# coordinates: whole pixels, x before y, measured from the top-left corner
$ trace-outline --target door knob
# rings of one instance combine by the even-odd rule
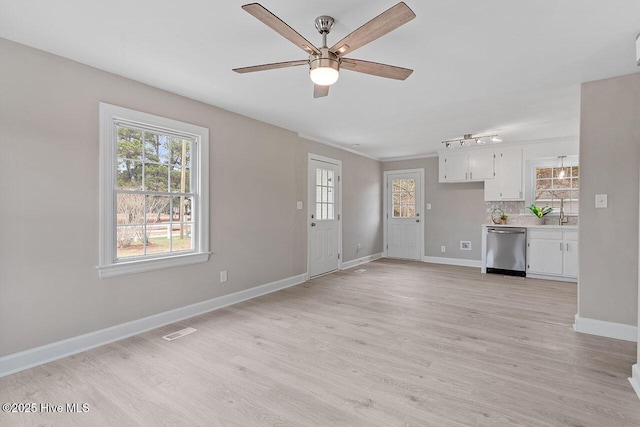
[[[315,221],[314,223],[313,221],[311,224],[312,227],[315,227],[316,225]]]

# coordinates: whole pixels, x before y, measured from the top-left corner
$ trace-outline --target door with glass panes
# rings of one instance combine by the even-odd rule
[[[339,269],[339,165],[314,159],[309,159],[309,208],[308,212],[309,248],[309,273],[311,277]]]
[[[417,260],[421,259],[421,240],[420,236],[421,230],[420,224],[421,218],[420,208],[421,204],[420,173],[415,171],[410,173],[391,173],[387,175],[387,210],[386,214],[387,228],[387,257]]]

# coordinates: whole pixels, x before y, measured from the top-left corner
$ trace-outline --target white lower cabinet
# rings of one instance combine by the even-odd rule
[[[578,274],[578,244],[577,231],[551,230],[536,229],[528,229],[527,273],[572,278],[577,278]]]

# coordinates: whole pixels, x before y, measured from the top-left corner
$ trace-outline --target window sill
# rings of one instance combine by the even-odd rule
[[[209,259],[210,252],[205,252],[201,253],[193,253],[161,258],[123,262],[107,265],[97,267],[100,279],[151,271],[172,267],[188,265],[199,263],[207,262]]]

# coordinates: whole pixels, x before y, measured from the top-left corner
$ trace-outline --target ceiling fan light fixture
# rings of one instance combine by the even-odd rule
[[[322,86],[329,86],[335,83],[339,77],[339,61],[336,55],[329,51],[325,48],[321,48],[321,55],[310,58],[310,78],[314,84]]]

